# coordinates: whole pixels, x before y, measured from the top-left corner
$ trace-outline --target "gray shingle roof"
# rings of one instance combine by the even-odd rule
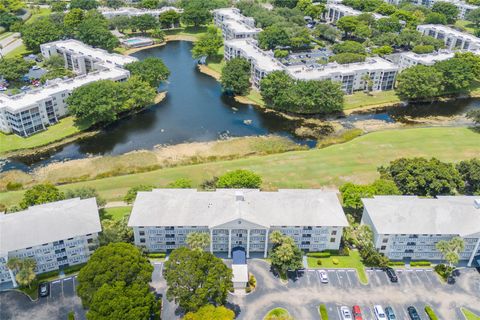
[[[133,226],[205,226],[212,227],[241,218],[245,220],[265,227],[276,226],[347,226],[348,222],[338,199],[336,192],[308,189],[290,190],[281,190],[274,192],[261,191],[254,189],[219,189],[214,192],[204,192],[193,189],[156,189],[150,192],[139,192],[135,201],[128,225]],[[243,201],[236,200],[237,197],[243,197]]]
[[[442,234],[466,236],[480,236],[480,209],[476,208],[474,202],[479,197],[471,196],[440,196],[435,199],[431,199],[408,196],[375,196],[377,197],[366,199],[362,199],[365,208],[377,232],[381,234]]]
[[[55,241],[88,234],[93,233],[100,232],[101,228],[97,205],[95,198],[85,199],[75,198],[66,200],[33,206],[24,211],[7,214],[0,214],[0,254],[4,255],[11,251],[22,249]]]

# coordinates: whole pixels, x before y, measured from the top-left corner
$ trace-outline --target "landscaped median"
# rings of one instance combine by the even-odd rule
[[[480,320],[480,315],[475,314],[466,308],[462,308],[461,310],[466,320]]]
[[[356,269],[359,279],[362,284],[368,284],[368,279],[365,271],[365,267],[359,254],[358,250],[351,250],[348,255],[344,255],[332,254],[328,252],[313,253],[307,254],[307,259],[308,267],[314,269],[331,269],[335,268],[344,269]]]
[[[283,308],[275,308],[271,310],[270,310],[264,318],[264,320],[293,320],[293,319],[287,310]]]

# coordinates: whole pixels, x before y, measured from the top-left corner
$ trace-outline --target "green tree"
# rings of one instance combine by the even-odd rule
[[[397,78],[397,94],[404,99],[411,100],[419,100],[427,98],[431,98],[440,95],[444,92],[443,81],[443,74],[433,67],[429,66],[418,65],[416,66],[410,67],[402,71]]]
[[[417,45],[412,48],[412,50],[413,52],[419,54],[425,54],[434,52],[435,50],[434,46],[430,45]]]
[[[117,220],[105,219],[101,221],[102,227],[102,231],[99,236],[99,245],[103,246],[107,245],[111,243],[119,242],[126,243],[133,243],[134,237],[132,228],[128,227],[129,215]]]
[[[206,305],[198,309],[199,310],[195,312],[189,312],[184,316],[183,320],[203,320],[207,319],[212,320],[232,320],[235,318],[235,314],[232,310],[228,309],[223,306],[216,307],[212,305]]]
[[[460,174],[462,179],[464,182],[464,186],[463,191],[468,194],[473,194],[480,195],[480,159],[476,158],[472,158],[474,159],[466,160],[462,161],[457,164],[456,167]]]
[[[207,24],[212,18],[210,11],[217,8],[227,7],[229,3],[225,0],[182,0],[181,5],[185,11],[182,14],[182,18],[183,22],[189,25],[199,26],[200,25]]]
[[[480,125],[480,110],[472,110],[467,113],[467,117],[471,119],[475,124]]]
[[[377,251],[374,246],[372,242],[371,242],[361,248],[360,250],[360,254],[362,258],[363,263],[367,266],[372,267],[378,267],[383,268],[388,267],[389,261],[389,259],[382,254]]]
[[[210,236],[208,233],[202,232],[193,232],[188,234],[185,241],[188,247],[192,250],[197,250],[201,251],[205,250],[209,247],[210,243]]]
[[[344,32],[344,37],[348,38],[356,30],[360,22],[358,21],[357,17],[353,16],[344,16],[339,19],[336,24],[339,29]]]
[[[364,45],[358,42],[354,41],[348,41],[348,40],[334,45],[332,49],[333,49],[334,54],[345,53],[366,54],[366,50]]]
[[[275,105],[278,99],[282,99],[284,94],[290,87],[294,85],[294,81],[286,72],[282,71],[275,71],[270,73],[261,80],[260,87],[260,92],[263,99],[267,105],[271,106]]]
[[[21,77],[27,73],[32,65],[32,62],[27,61],[20,57],[16,57],[12,58],[6,58],[0,59],[0,73],[5,80],[10,81],[17,81],[21,79]]]
[[[110,8],[117,9],[125,5],[125,2],[121,0],[106,0],[105,2],[105,6]]]
[[[275,7],[281,7],[294,8],[296,7],[299,0],[273,0],[273,3]]]
[[[264,29],[258,36],[259,45],[262,49],[269,50],[275,49],[277,47],[284,47],[290,45],[290,40],[289,36],[287,32],[283,27],[277,25],[273,25]]]
[[[350,53],[341,53],[333,55],[328,59],[331,61],[335,61],[340,64],[346,64],[359,62],[363,62],[366,60],[366,56],[364,54]]]
[[[474,23],[477,28],[480,27],[480,8],[478,8],[471,11],[467,14],[466,19]]]
[[[28,50],[35,52],[40,52],[40,44],[55,41],[61,39],[64,33],[63,30],[63,26],[56,23],[49,17],[41,17],[28,24],[23,25],[21,29],[21,33],[23,42]]]
[[[180,23],[180,19],[181,15],[174,10],[169,10],[159,15],[159,21],[163,29],[164,28],[172,28],[176,26]]]
[[[385,45],[380,47],[374,48],[372,49],[372,53],[375,54],[382,56],[385,55],[391,54],[393,53],[393,49],[392,47],[388,45]]]
[[[445,25],[449,22],[447,22],[447,18],[443,13],[435,12],[430,12],[425,18],[425,19],[424,23],[429,24],[440,24]]]
[[[449,91],[461,91],[469,89],[476,79],[475,70],[471,68],[471,65],[465,62],[462,58],[456,57],[450,59],[436,62],[434,66],[443,76],[445,89]]]
[[[253,172],[246,170],[239,169],[227,173],[219,177],[217,184],[217,188],[259,188],[262,182],[261,177]]]
[[[184,178],[180,178],[176,180],[171,182],[166,186],[169,188],[174,188],[183,189],[192,188],[192,181],[188,179]]]
[[[233,290],[232,277],[232,271],[221,260],[210,253],[201,251],[191,250],[187,248],[180,248],[172,251],[168,260],[164,265],[163,275],[167,283],[167,300],[176,302],[184,311],[196,311],[203,306],[210,304],[217,305],[225,304],[229,291]]]
[[[39,184],[26,191],[24,194],[23,199],[20,204],[21,209],[25,209],[31,206],[62,200],[64,199],[64,194],[57,188],[51,184]]]
[[[396,12],[398,10],[396,6],[392,4],[383,2],[385,3],[380,4],[375,10],[375,12],[380,14],[389,16]]]
[[[153,57],[149,57],[143,60],[130,63],[125,66],[126,69],[130,71],[132,75],[136,76],[143,81],[149,83],[153,87],[157,88],[161,82],[167,80],[170,74],[169,70],[164,63],[160,58]]]
[[[80,24],[78,30],[78,39],[83,42],[89,45],[95,47],[99,47],[111,51],[120,44],[119,43],[118,39],[106,28],[101,25],[99,25],[97,21],[93,20],[86,20]]]
[[[15,274],[15,280],[19,285],[24,287],[28,286],[30,288],[32,283],[36,278],[35,270],[36,266],[36,260],[31,258],[27,258],[21,259],[23,258],[11,257],[7,262],[7,267],[12,270]]]
[[[73,189],[69,189],[65,191],[65,199],[76,198],[78,197],[82,199],[95,198],[98,206],[103,206],[106,204],[106,200],[99,196],[98,192],[94,188],[90,187],[78,187],[80,188]]]
[[[336,40],[340,35],[340,33],[337,28],[334,27],[326,24],[317,24],[315,28],[314,33],[315,36],[326,40],[331,42],[335,42]]]
[[[221,76],[221,83],[224,90],[239,95],[244,95],[248,94],[251,86],[250,81],[250,62],[243,58],[234,58],[229,60],[222,69]]]
[[[94,252],[85,266],[79,271],[78,278],[77,294],[82,300],[83,305],[88,309],[97,292],[104,285],[113,285],[118,282],[124,282],[126,286],[133,286],[134,284],[143,285],[147,285],[151,280],[153,267],[149,262],[142,254],[140,250],[131,244],[123,243],[113,243],[99,248]]]
[[[129,189],[123,199],[126,203],[130,204],[133,203],[139,191],[150,191],[155,187],[151,185],[137,185],[139,186],[135,186]]]
[[[119,319],[128,320],[147,320],[159,317],[159,309],[155,297],[146,283],[135,283],[128,287],[124,282],[119,281],[114,283],[102,285],[94,295],[86,315],[88,320],[115,320]]]
[[[208,57],[211,56],[215,56],[218,52],[219,48],[223,45],[223,40],[218,29],[214,27],[209,26],[206,33],[199,38],[195,43],[192,49],[192,57],[196,59],[204,56]]]
[[[363,204],[361,200],[363,198],[370,198],[376,195],[397,195],[401,194],[399,190],[394,182],[390,180],[380,179],[376,179],[372,184],[364,185],[355,184],[351,183],[347,183],[341,186],[339,190],[340,190],[342,197],[343,207],[356,211],[360,214],[363,209]]]
[[[375,28],[377,30],[382,33],[387,32],[398,32],[402,29],[402,25],[399,20],[398,18],[393,17],[389,17],[387,18],[382,18],[376,21]]]
[[[160,1],[158,0],[142,0],[139,5],[141,8],[154,9],[158,8],[160,4]]]
[[[271,260],[272,267],[279,271],[280,275],[285,275],[288,270],[296,270],[302,268],[303,264],[302,262],[303,256],[301,251],[295,243],[294,239],[288,236],[281,234],[281,232],[276,230],[271,233],[270,238],[271,242],[273,243],[273,247],[270,253],[269,257]]]
[[[95,0],[71,0],[69,6],[70,10],[76,8],[84,10],[89,10],[96,9],[98,6],[99,5],[97,1]]]
[[[454,237],[449,240],[441,240],[437,242],[435,246],[438,251],[442,254],[444,258],[448,263],[450,267],[458,263],[460,258],[459,254],[465,250],[465,244],[464,240],[460,237]]]
[[[390,162],[390,166],[378,168],[382,177],[393,180],[402,194],[407,195],[428,196],[447,195],[454,194],[456,190],[462,187],[463,183],[460,174],[452,164],[442,162],[434,158],[428,160],[424,158],[401,158]]]
[[[289,51],[287,50],[278,49],[274,50],[274,56],[275,58],[279,58],[279,59],[288,57],[289,53]]]
[[[455,4],[447,2],[441,1],[439,1],[434,3],[432,7],[432,12],[440,13],[444,15],[446,18],[448,24],[452,24],[455,23],[459,13],[459,9],[458,8]]]
[[[145,14],[141,15],[135,16],[131,18],[131,26],[133,29],[137,29],[141,31],[141,32],[145,34],[147,30],[155,29],[156,28],[158,23],[155,17],[149,14]]]
[[[65,15],[63,19],[64,24],[66,32],[72,35],[78,30],[78,28],[85,18],[85,13],[82,9],[76,8],[68,11]]]
[[[118,29],[122,33],[126,30],[124,29],[128,29],[132,27],[131,22],[131,18],[127,16],[115,16],[109,20],[109,24],[114,28]]]
[[[416,44],[418,44],[421,40],[422,35],[418,32],[419,31],[409,29],[405,29],[400,32],[400,34],[395,39],[397,45],[402,47],[406,49],[410,49],[411,48]]]

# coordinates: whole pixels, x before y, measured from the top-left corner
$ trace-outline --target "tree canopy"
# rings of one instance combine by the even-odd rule
[[[154,57],[149,57],[143,60],[130,63],[124,66],[126,69],[130,71],[133,76],[137,76],[141,80],[150,84],[152,87],[157,88],[161,82],[167,80],[170,74],[169,70],[160,58]]]
[[[243,58],[234,58],[228,61],[222,69],[221,76],[221,82],[222,86],[225,91],[240,95],[244,95],[248,94],[251,86],[250,81],[250,62]]]
[[[251,171],[247,170],[238,169],[224,174],[224,175],[220,176],[217,182],[216,186],[219,188],[259,188],[262,182],[262,180],[260,176]]]
[[[151,280],[153,267],[148,260],[144,257],[139,249],[131,244],[123,243],[113,243],[99,248],[94,252],[85,266],[79,271],[78,280],[77,293],[82,300],[84,306],[89,308],[93,301],[97,306],[96,294],[104,285],[113,286],[118,282],[122,282],[127,286],[133,286],[136,284],[140,286],[148,285]],[[137,298],[143,299],[143,295]],[[102,295],[103,290],[99,292]]]
[[[49,16],[45,17],[41,17],[35,20],[28,24],[24,24],[21,29],[21,33],[23,42],[25,44],[26,48],[34,52],[40,52],[40,44],[41,44],[58,40],[63,36],[63,25],[57,23]]]
[[[464,193],[469,194],[480,195],[480,158],[473,158],[475,159],[466,160],[459,162],[456,167],[460,174],[462,179],[465,183],[463,191]]]
[[[184,316],[183,320],[207,320],[205,319],[212,320],[232,320],[235,318],[235,314],[232,310],[228,309],[223,306],[216,307],[212,305],[207,305],[200,308],[195,312],[189,312]]]
[[[217,305],[221,305],[225,304],[229,291],[233,290],[232,277],[232,271],[218,258],[208,252],[193,250],[186,248],[180,248],[172,251],[168,259],[164,265],[163,275],[167,283],[167,300],[176,302],[184,311],[196,311],[203,306],[210,304]]]
[[[401,98],[412,100],[419,100],[434,97],[442,94],[444,89],[443,84],[443,77],[442,73],[432,67],[421,65],[410,67],[402,71],[397,78],[397,92]]]
[[[207,24],[211,20],[212,16],[210,11],[217,8],[228,7],[228,1],[224,0],[182,0],[180,4],[184,10],[182,17],[183,22],[189,25],[199,26],[200,25]]]
[[[131,187],[127,192],[123,199],[126,203],[130,204],[134,202],[135,199],[138,192],[141,191],[150,191],[155,187],[151,185],[139,185],[137,186]]]
[[[13,58],[6,58],[0,59],[0,73],[5,80],[10,81],[19,81],[23,75],[25,75],[29,70],[33,63],[25,60],[20,57],[15,57]]]
[[[75,198],[80,197],[78,198],[85,199],[92,198],[92,197],[96,198],[97,205],[99,206],[103,206],[106,204],[106,200],[99,196],[97,190],[91,187],[78,187],[80,188],[73,189],[69,189],[65,191],[65,197],[66,199]]]
[[[301,251],[295,243],[294,239],[288,236],[284,235],[279,231],[273,231],[270,235],[270,240],[273,244],[273,247],[269,255],[269,257],[271,260],[272,267],[278,270],[281,274],[285,275],[288,270],[296,270],[302,268],[302,257],[303,255]]]
[[[457,6],[455,4],[448,2],[442,1],[438,1],[433,4],[432,8],[432,12],[439,13],[443,14],[446,18],[447,23],[450,24],[454,24],[457,19],[458,13],[459,15],[459,10]]]
[[[34,186],[30,189],[25,192],[22,201],[20,202],[20,206],[23,210],[31,206],[62,200],[65,198],[64,194],[56,187],[51,184],[39,184]]]
[[[186,241],[185,241],[188,247],[192,250],[197,250],[202,251],[206,249],[207,249],[210,244],[210,234],[203,232],[192,232],[187,235]]]
[[[99,5],[97,1],[95,0],[71,0],[69,8],[72,9],[79,8],[77,9],[88,10],[96,9]]]
[[[127,243],[133,243],[134,238],[133,231],[128,225],[129,215],[117,220],[111,219],[103,219],[101,222],[102,227],[102,231],[99,236],[99,245],[104,246],[110,243],[120,242]]]
[[[204,56],[208,57],[211,56],[215,56],[220,48],[223,44],[223,40],[218,28],[210,26],[205,34],[199,37],[198,41],[195,42],[192,51],[192,57],[196,59]]]

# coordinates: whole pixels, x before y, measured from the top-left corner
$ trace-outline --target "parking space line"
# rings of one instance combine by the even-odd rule
[[[348,280],[350,287],[352,287],[353,286],[349,276],[348,277],[348,272],[346,269],[345,274],[345,275]]]

